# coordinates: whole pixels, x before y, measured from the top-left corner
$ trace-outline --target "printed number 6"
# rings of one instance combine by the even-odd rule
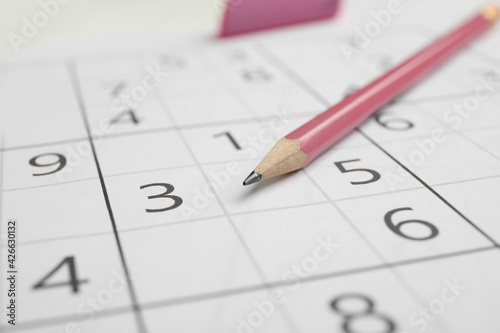
[[[183,202],[182,198],[178,196],[173,195],[169,195],[174,191],[174,187],[170,184],[164,183],[151,183],[153,184],[149,184],[141,186],[140,185],[140,189],[144,189],[145,188],[158,186],[163,187],[165,188],[165,192],[162,193],[157,195],[148,196],[148,199],[165,198],[167,198],[173,200],[173,204],[170,206],[165,208],[157,209],[144,209],[149,213],[162,212],[174,209],[180,206]]]
[[[415,125],[413,123],[405,119],[399,118],[391,118],[385,120],[381,118],[386,114],[382,113],[381,113],[374,116],[375,121],[379,124],[387,129],[395,131],[404,131],[412,129]]]
[[[385,222],[389,229],[398,235],[402,237],[407,238],[413,240],[427,240],[435,237],[439,234],[439,230],[432,224],[426,221],[420,220],[407,220],[394,224],[392,221],[392,216],[396,213],[400,211],[412,210],[412,208],[406,207],[390,210],[384,217]],[[422,225],[428,227],[430,231],[430,235],[422,237],[415,237],[404,234],[401,230],[402,226],[411,223],[417,223]]]

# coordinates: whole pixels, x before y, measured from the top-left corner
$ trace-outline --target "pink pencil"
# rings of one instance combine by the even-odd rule
[[[262,180],[297,170],[305,167],[365,121],[370,115],[421,79],[491,26],[499,16],[499,9],[493,5],[488,5],[477,15],[453,31],[437,40],[418,53],[363,88],[348,96],[339,103],[319,115],[281,139],[277,143],[256,168],[244,181],[242,185],[249,185]]]

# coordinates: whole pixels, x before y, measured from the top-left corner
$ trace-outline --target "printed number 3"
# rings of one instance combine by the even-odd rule
[[[149,213],[161,212],[171,210],[176,208],[180,206],[183,202],[182,198],[178,196],[174,195],[169,195],[174,191],[174,187],[170,184],[164,183],[153,183],[151,184],[147,184],[139,187],[142,189],[150,187],[155,187],[157,186],[165,188],[165,192],[161,193],[162,194],[148,196],[148,199],[167,198],[173,200],[173,204],[165,208],[157,209],[144,209]]]

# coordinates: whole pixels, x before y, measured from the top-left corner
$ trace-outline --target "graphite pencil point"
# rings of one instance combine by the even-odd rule
[[[244,180],[243,185],[245,186],[259,182],[262,178],[262,175],[259,174],[255,172],[253,172]]]

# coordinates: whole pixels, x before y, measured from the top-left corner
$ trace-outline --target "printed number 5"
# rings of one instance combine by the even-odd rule
[[[366,181],[350,182],[353,185],[359,185],[366,184],[378,181],[381,177],[381,175],[377,172],[373,170],[369,169],[358,168],[356,169],[347,169],[342,165],[346,163],[361,161],[359,160],[361,159],[356,159],[352,160],[348,160],[346,161],[334,162],[334,163],[339,170],[343,173],[361,171],[369,173],[372,175],[372,178]]]
[[[140,189],[142,189],[150,187],[157,187],[155,186],[164,187],[166,191],[162,193],[157,195],[148,196],[148,199],[165,198],[167,198],[173,200],[173,204],[172,205],[165,208],[157,209],[146,209],[146,212],[150,213],[167,211],[170,210],[174,209],[180,206],[183,202],[182,198],[178,196],[174,195],[169,195],[174,191],[174,187],[170,184],[164,183],[151,183],[153,184],[149,184],[141,186],[140,185]]]

